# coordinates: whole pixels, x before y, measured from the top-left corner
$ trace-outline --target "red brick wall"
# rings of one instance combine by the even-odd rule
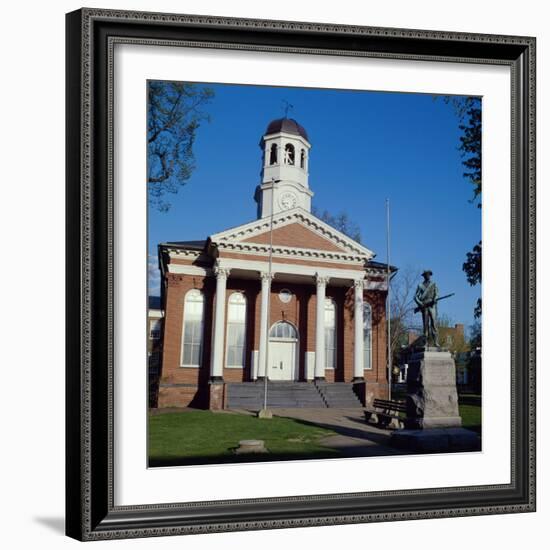
[[[375,398],[388,398],[387,367],[387,333],[385,307],[386,292],[376,291],[365,291],[365,299],[372,305],[372,356],[373,370],[365,370],[366,390],[368,403]]]
[[[159,407],[174,406],[188,406],[207,407],[209,398],[208,387],[211,339],[212,313],[212,303],[215,279],[198,276],[167,274],[166,279],[165,304],[165,316],[163,356],[159,393]],[[180,367],[184,306],[184,302],[187,292],[194,288],[203,291],[205,298],[205,325],[204,342],[200,368],[186,367]]]

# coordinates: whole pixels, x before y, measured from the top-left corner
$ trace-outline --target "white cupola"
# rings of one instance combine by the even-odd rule
[[[265,133],[260,140],[260,146],[263,152],[263,161],[261,174],[262,182],[256,189],[255,198],[258,205],[258,218],[263,218],[282,211],[298,207],[310,212],[312,192],[309,188],[308,179],[309,153],[311,147],[306,130],[293,119],[281,118],[273,121],[269,124]]]

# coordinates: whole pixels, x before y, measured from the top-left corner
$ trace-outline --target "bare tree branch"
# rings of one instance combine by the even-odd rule
[[[413,298],[420,276],[420,269],[409,266],[400,269],[390,282],[391,297],[390,320],[390,348],[393,357],[398,349],[407,341],[408,333],[412,328],[416,328],[418,324],[415,320],[414,313],[415,304]]]
[[[150,204],[162,211],[167,211],[171,205],[162,198],[168,193],[177,193],[179,187],[187,183],[195,167],[193,149],[196,133],[201,121],[209,119],[208,115],[199,109],[210,101],[213,96],[213,89],[188,83],[161,81],[150,81],[148,87],[148,188]]]

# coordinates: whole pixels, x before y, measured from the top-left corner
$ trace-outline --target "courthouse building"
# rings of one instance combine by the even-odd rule
[[[283,118],[270,122],[260,142],[262,153],[262,176],[253,196],[257,204],[257,219],[209,236],[203,241],[168,242],[159,245],[159,261],[161,272],[161,295],[164,314],[162,365],[159,384],[158,407],[191,406],[214,409],[231,408],[261,409],[266,385],[269,406],[322,407],[360,406],[376,397],[388,397],[385,304],[387,292],[385,264],[374,261],[374,252],[311,214],[312,191],[308,179],[310,143],[306,130],[293,119]]]

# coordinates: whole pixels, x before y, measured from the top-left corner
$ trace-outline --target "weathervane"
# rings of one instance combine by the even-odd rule
[[[288,118],[288,111],[294,108],[295,107],[286,100],[282,100],[282,101],[285,105],[284,109],[285,113],[285,118]]]

